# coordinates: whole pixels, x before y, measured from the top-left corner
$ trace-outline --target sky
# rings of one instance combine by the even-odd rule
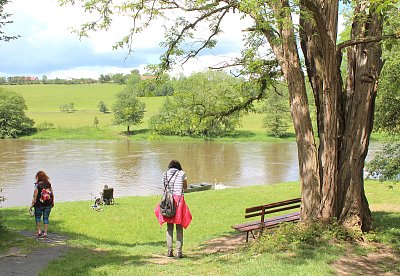
[[[49,79],[59,78],[63,79],[78,78],[89,78],[98,79],[101,74],[129,73],[132,69],[138,69],[141,74],[146,73],[145,65],[158,63],[163,50],[159,45],[163,38],[163,30],[158,22],[136,37],[133,46],[134,53],[129,55],[127,49],[112,50],[112,46],[127,33],[127,31],[132,25],[128,19],[119,17],[114,20],[113,27],[108,31],[90,33],[90,37],[80,39],[72,30],[77,28],[88,19],[88,14],[83,12],[82,8],[78,6],[60,6],[57,0],[12,0],[11,4],[5,5],[5,12],[12,14],[11,18],[14,22],[2,29],[8,35],[21,35],[19,39],[8,42],[0,41],[0,77],[17,76],[37,76],[40,80],[44,74]],[[181,73],[188,75],[194,72],[201,71],[238,56],[243,45],[242,39],[244,34],[243,29],[250,25],[250,21],[240,19],[238,13],[230,15],[222,24],[223,34],[219,36],[219,41],[216,48],[209,50],[198,58],[190,60],[183,67],[178,66],[171,71],[170,75],[177,75]]]
[[[143,75],[147,64],[153,64],[158,62],[163,49],[159,45],[163,38],[163,29],[158,25],[154,25],[148,30],[136,38],[133,46],[134,54],[128,55],[128,49],[113,50],[112,46],[121,39],[132,24],[124,18],[117,19],[113,28],[106,32],[91,33],[89,38],[80,38],[71,30],[78,28],[88,17],[79,6],[59,6],[57,0],[14,0],[5,7],[5,12],[12,14],[11,18],[14,22],[5,26],[4,30],[7,35],[21,35],[19,39],[8,42],[0,41],[0,77],[17,76],[37,76],[40,80],[44,74],[50,79],[57,78],[67,79],[84,77],[97,79],[101,74],[118,73],[128,74],[132,69],[138,69]],[[175,75],[182,73],[189,75],[193,72],[205,70],[207,67],[215,65],[225,59],[230,59],[238,55],[242,46],[241,38],[243,34],[240,30],[244,27],[244,22],[232,16],[225,24],[224,32],[217,47],[198,58],[190,61],[182,67],[178,65],[170,74]]]

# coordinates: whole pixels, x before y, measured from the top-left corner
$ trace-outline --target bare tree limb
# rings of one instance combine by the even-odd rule
[[[385,35],[376,37],[369,37],[361,38],[345,41],[337,45],[337,50],[338,52],[342,50],[347,47],[365,43],[379,42],[383,40],[392,38],[395,39],[400,39],[400,34],[393,34],[389,35]]]

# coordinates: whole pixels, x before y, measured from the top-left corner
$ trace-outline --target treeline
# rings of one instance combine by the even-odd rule
[[[141,80],[151,80],[156,78],[150,74],[144,73],[146,74],[141,75],[138,70],[134,70],[129,74],[124,74],[120,73],[112,74],[114,73],[106,74],[101,74],[98,79],[88,78],[70,78],[64,79],[60,78],[50,79],[44,74],[41,78],[34,76],[20,76],[0,77],[0,85],[18,85],[41,84],[84,84],[105,83],[128,84],[130,79],[133,77],[136,81],[137,76]],[[170,79],[169,75],[164,75],[162,78],[163,80]]]

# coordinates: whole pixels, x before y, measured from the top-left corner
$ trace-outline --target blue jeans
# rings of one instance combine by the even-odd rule
[[[52,207],[50,206],[44,206],[40,207],[35,207],[35,216],[36,222],[41,222],[41,218],[43,215],[43,223],[45,224],[49,224],[49,217],[51,210]]]

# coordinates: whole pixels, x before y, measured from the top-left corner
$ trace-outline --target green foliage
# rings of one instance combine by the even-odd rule
[[[169,135],[196,136],[218,136],[233,132],[238,125],[241,117],[241,111],[227,112],[233,107],[240,103],[240,81],[233,77],[223,72],[215,72],[210,71],[202,73],[198,73],[178,82],[176,86],[174,96],[166,98],[163,105],[158,113],[151,117],[149,124],[150,129],[159,134]]]
[[[400,143],[396,139],[400,133],[400,57],[400,46],[398,45],[384,51],[385,64],[382,70],[379,86],[378,94],[376,100],[376,106],[374,122],[377,130],[389,133],[394,137],[394,140],[384,145],[382,151],[377,154],[366,166],[367,169],[372,177],[382,180],[393,179],[398,179],[400,172]],[[400,23],[398,18],[391,18],[399,23]]]
[[[54,124],[50,122],[45,121],[37,125],[37,129],[38,131],[42,131],[54,128]]]
[[[290,126],[291,121],[290,116],[290,108],[288,100],[288,91],[283,89],[280,91],[273,91],[268,95],[266,100],[261,110],[265,113],[265,116],[263,122],[268,134],[277,137],[284,137],[287,133]]]
[[[376,154],[376,155],[366,166],[370,176],[382,180],[397,180],[400,176],[400,142],[393,141],[384,145],[382,151]]]
[[[105,113],[107,113],[109,110],[106,104],[101,100],[98,105],[97,107],[98,107],[100,112]]]
[[[65,112],[69,113],[75,111],[75,104],[73,103],[67,103],[69,104],[64,104],[59,106],[59,108],[61,112]]]
[[[143,118],[144,114],[145,104],[139,100],[135,94],[127,90],[123,90],[116,95],[116,101],[113,106],[114,116],[114,124],[120,124],[127,125],[129,133],[129,125],[135,125],[140,124]]]
[[[331,241],[340,242],[348,242],[361,238],[361,233],[357,233],[342,227],[334,220],[330,222],[319,222],[321,221],[312,222],[286,223],[273,230],[266,230],[258,242],[252,247],[252,251],[259,253],[264,252],[276,252],[288,250],[296,250],[308,248],[320,248],[328,245]]]
[[[397,46],[389,52],[385,53],[385,64],[382,70],[376,102],[375,119],[375,127],[379,130],[394,133],[400,133],[400,57],[400,46]]]
[[[14,92],[0,89],[0,138],[15,138],[19,136],[30,134],[34,131],[33,127],[34,121],[26,116],[25,111],[27,108],[24,98],[20,95]]]
[[[142,97],[165,96],[174,94],[174,89],[169,77],[167,74],[163,74],[156,78],[155,76],[147,75],[142,76],[142,79],[137,79],[137,77],[133,74],[129,80],[128,85],[126,89],[130,90],[138,96]]]
[[[130,75],[124,75],[120,73],[116,74],[111,75],[111,80],[113,83],[122,84],[126,84],[127,80],[129,76]]]

